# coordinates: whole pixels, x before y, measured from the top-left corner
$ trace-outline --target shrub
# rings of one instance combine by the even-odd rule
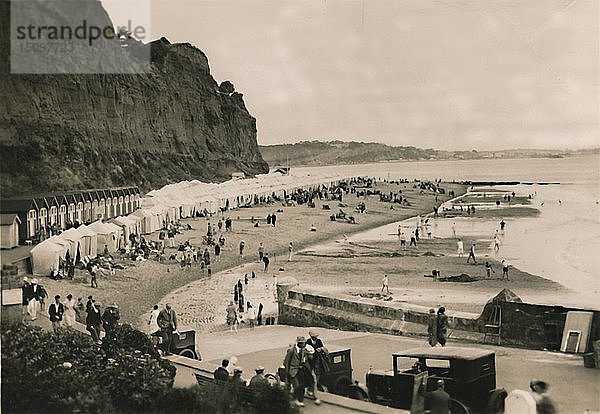
[[[119,348],[118,339],[103,347],[96,345],[89,336],[70,329],[62,329],[55,332],[46,332],[39,328],[17,323],[2,332],[2,412],[23,414],[43,412],[47,414],[60,413],[98,413],[129,412],[149,410],[157,400],[166,394],[172,386],[176,368],[168,361],[160,359],[156,353],[142,353],[137,347],[147,350],[141,337],[130,328],[124,330],[119,338],[125,341],[130,337],[136,339],[129,348]]]
[[[102,347],[110,358],[120,352],[130,353],[137,350],[144,354],[148,354],[155,359],[160,359],[159,354],[147,334],[135,329],[130,325],[124,324],[122,325],[118,325],[112,330],[107,333],[103,340]]]

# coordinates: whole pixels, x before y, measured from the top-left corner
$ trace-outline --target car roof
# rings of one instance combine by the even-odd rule
[[[496,355],[493,351],[477,348],[449,347],[435,347],[433,348],[413,348],[397,353],[393,353],[393,356],[409,357],[414,358],[446,359],[454,359],[473,360],[492,355]]]

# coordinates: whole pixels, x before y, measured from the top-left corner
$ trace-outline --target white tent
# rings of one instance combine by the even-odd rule
[[[33,247],[30,252],[32,267],[32,271],[34,275],[48,275],[53,270],[58,270],[61,257],[63,260],[70,246],[69,242],[62,239],[58,236],[54,236]]]
[[[104,251],[104,246],[107,246],[109,252],[112,253],[118,250],[120,246],[119,245],[120,236],[122,232],[122,228],[115,224],[111,223],[102,223],[101,221],[97,221],[88,225],[88,228],[94,231],[97,235],[97,244],[96,253],[101,255]]]
[[[87,257],[97,257],[97,233],[85,225],[82,225],[76,229],[82,237],[82,248],[81,252],[82,256]]]
[[[127,216],[130,219],[139,221],[140,229],[140,234],[148,234],[152,233],[160,228],[162,223],[159,224],[157,215],[154,214],[148,210],[144,209],[139,209]]]
[[[70,229],[63,231],[58,237],[64,241],[68,242],[70,258],[74,260],[77,258],[77,253],[79,250],[80,257],[83,257],[82,246],[81,248],[82,242],[82,235],[74,228],[70,228]]]
[[[138,234],[137,222],[127,217],[120,216],[114,219],[110,222],[121,227],[123,232],[125,244],[129,244],[129,237],[132,233],[134,234]],[[125,246],[120,246],[123,247]]]

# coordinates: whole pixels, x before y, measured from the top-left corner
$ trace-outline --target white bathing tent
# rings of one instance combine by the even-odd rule
[[[139,234],[137,227],[137,221],[133,221],[132,219],[123,216],[119,216],[110,221],[111,223],[120,226],[123,232],[124,240],[124,244],[129,244],[129,238],[131,234]],[[120,246],[123,247],[125,246]]]
[[[96,251],[98,255],[104,253],[104,246],[107,246],[109,252],[112,253],[117,251],[121,246],[119,245],[120,241],[120,237],[123,231],[121,227],[112,223],[103,223],[100,221],[96,221],[87,226],[97,234],[97,247]]]
[[[65,259],[67,251],[69,250],[70,244],[69,242],[57,236],[53,236],[47,239],[33,247],[30,252],[32,267],[32,271],[34,275],[48,275],[53,270],[58,270],[60,261],[60,259]]]
[[[81,259],[83,256],[81,244],[82,244],[82,237],[80,233],[74,228],[69,229],[64,231],[57,237],[68,243],[69,256],[72,260],[76,260],[79,251],[79,258]]]
[[[133,220],[138,220],[139,226],[140,234],[149,234],[154,232],[161,228],[162,223],[159,223],[159,219],[157,215],[146,209],[139,209],[127,216],[129,218]]]
[[[97,257],[97,233],[85,225],[80,225],[76,230],[81,236],[82,243],[81,244],[81,252],[82,256],[87,257]]]

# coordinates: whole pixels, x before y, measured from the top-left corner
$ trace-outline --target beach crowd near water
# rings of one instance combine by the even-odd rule
[[[514,263],[521,259],[510,252],[511,237],[520,230],[522,220],[537,220],[540,209],[549,209],[547,199],[538,199],[537,191],[530,188],[484,188],[438,180],[370,179],[314,193],[298,192],[283,200],[268,199],[258,205],[209,215],[202,212],[196,217],[167,223],[155,234],[131,237],[128,248],[113,256],[106,254],[60,277],[25,281],[23,288],[24,312],[39,322],[38,315],[48,316],[53,328],[74,325],[74,320],[81,322],[96,341],[102,341],[102,332],[119,323],[132,323],[152,336],[163,354],[168,354],[172,335],[185,326],[200,332],[230,331],[232,336],[241,329],[274,323],[277,310],[277,278],[291,276],[303,284],[352,295],[419,304],[432,308],[426,341],[432,346],[445,346],[451,327],[443,316],[457,312],[479,313],[485,302],[505,286],[526,298],[577,297],[572,290],[552,280],[523,271]],[[565,197],[555,198],[556,207],[568,207]],[[50,305],[45,302],[48,297],[55,299]]]

